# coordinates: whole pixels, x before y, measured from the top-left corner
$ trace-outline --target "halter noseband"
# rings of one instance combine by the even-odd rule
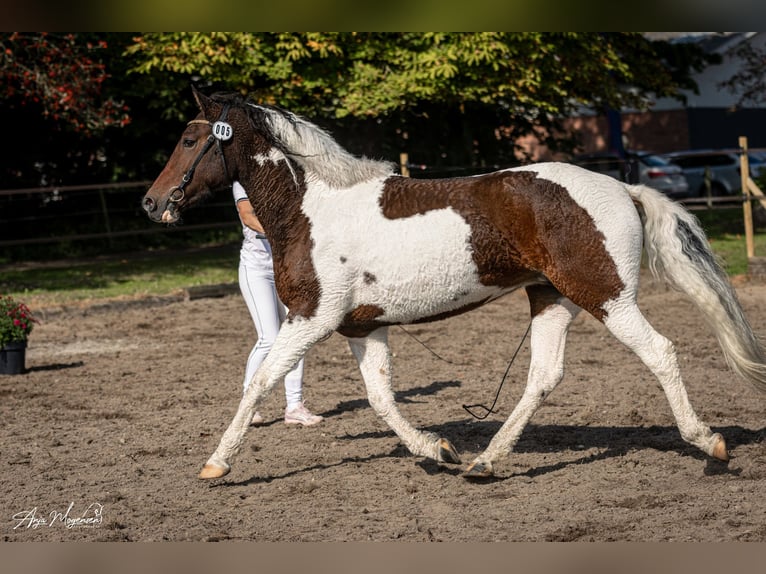
[[[211,148],[214,143],[216,143],[223,165],[227,179],[231,182],[231,178],[229,174],[222,146],[222,142],[231,138],[233,136],[231,127],[226,121],[231,104],[225,104],[219,119],[214,123],[204,119],[197,119],[189,121],[186,125],[197,124],[203,124],[211,126],[212,130],[205,143],[190,167],[183,176],[181,184],[171,189],[170,196],[168,202],[175,203],[180,202],[185,196],[185,188],[191,180],[196,169],[204,156]]]

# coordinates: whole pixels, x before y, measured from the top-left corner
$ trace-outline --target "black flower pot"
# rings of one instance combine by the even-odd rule
[[[0,374],[22,374],[25,370],[25,354],[27,345],[27,341],[16,341],[5,344],[0,350]]]

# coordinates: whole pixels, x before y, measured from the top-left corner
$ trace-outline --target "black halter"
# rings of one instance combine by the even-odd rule
[[[207,138],[205,143],[190,167],[183,176],[181,184],[171,189],[170,196],[168,201],[174,203],[180,202],[185,196],[185,188],[191,180],[197,167],[205,155],[216,142],[219,154],[222,160],[224,171],[229,182],[233,181],[231,180],[222,147],[223,142],[231,138],[231,127],[225,123],[231,104],[225,104],[220,117],[214,124],[208,120],[191,120],[187,125],[198,123],[205,124],[211,126],[211,133]],[[228,130],[225,134],[221,132]],[[219,124],[221,121],[223,125]]]

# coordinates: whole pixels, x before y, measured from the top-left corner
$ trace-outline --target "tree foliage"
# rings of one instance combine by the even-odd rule
[[[676,46],[663,42],[651,42],[639,33],[512,33],[490,32],[454,33],[295,33],[156,33],[137,36],[126,52],[134,61],[132,72],[145,75],[185,75],[202,87],[237,90],[263,102],[276,104],[336,128],[369,119],[387,125],[388,131],[378,145],[384,149],[394,132],[399,138],[398,146],[433,150],[429,162],[449,155],[448,163],[512,163],[520,151],[514,144],[519,138],[533,134],[550,148],[571,148],[577,143],[562,131],[562,119],[586,108],[601,113],[607,109],[627,107],[645,109],[654,97],[679,96],[679,88],[695,89],[690,73],[706,63],[694,46]],[[380,136],[367,122],[366,134]],[[429,142],[426,133],[440,133]]]
[[[175,140],[179,113],[166,118],[161,113],[174,97],[187,115],[193,110],[193,104],[177,96],[190,85],[187,78],[159,74],[142,77],[128,74],[128,67],[133,63],[123,55],[134,35],[123,33],[80,33],[62,34],[38,33],[0,33],[0,99],[0,121],[14,137],[13,145],[6,146],[0,158],[0,179],[4,188],[9,188],[121,181],[151,178],[166,158],[167,151]],[[155,93],[163,101],[161,111],[153,108]]]
[[[750,42],[745,41],[740,43],[733,52],[733,56],[741,60],[742,64],[738,71],[727,80],[720,83],[719,87],[727,89],[734,94],[739,94],[738,106],[757,105],[766,103],[766,47],[756,47]]]
[[[511,117],[518,115],[538,117],[544,114],[563,115],[582,105],[595,108],[628,106],[645,107],[649,92],[659,96],[674,95],[679,85],[672,68],[657,50],[659,46],[636,33],[477,33],[162,33],[140,35],[126,52],[136,60],[134,71],[141,73],[167,72],[194,75],[207,82],[251,93],[255,98],[309,114],[331,114],[335,116],[375,117],[415,108],[422,103],[439,102],[445,105],[479,104],[503,107]]]
[[[27,106],[39,109],[42,116],[53,120],[51,126],[66,127],[87,134],[100,131],[111,125],[126,126],[129,120],[125,106],[118,98],[103,94],[103,85],[108,76],[106,65],[99,54],[108,47],[105,39],[91,39],[83,35],[73,34],[23,33],[0,33],[0,94],[10,106]]]
[[[584,107],[599,111],[609,107],[645,107],[649,95],[672,96],[678,87],[689,88],[689,71],[701,61],[634,33],[341,33],[319,32],[269,33],[112,33],[0,33],[1,120],[17,134],[16,144],[0,161],[0,170],[7,187],[147,178],[153,177],[177,137],[178,124],[195,111],[189,88],[192,83],[207,91],[237,90],[263,102],[280,105],[326,126],[352,151],[394,160],[405,148],[420,161],[435,164],[470,165],[516,162],[516,140],[532,133],[552,148],[566,144],[557,128],[561,119]]]

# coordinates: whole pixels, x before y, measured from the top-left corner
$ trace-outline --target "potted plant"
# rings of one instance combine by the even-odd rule
[[[25,368],[25,353],[28,337],[37,321],[26,305],[13,299],[13,296],[0,296],[0,374],[18,374],[23,372]]]

